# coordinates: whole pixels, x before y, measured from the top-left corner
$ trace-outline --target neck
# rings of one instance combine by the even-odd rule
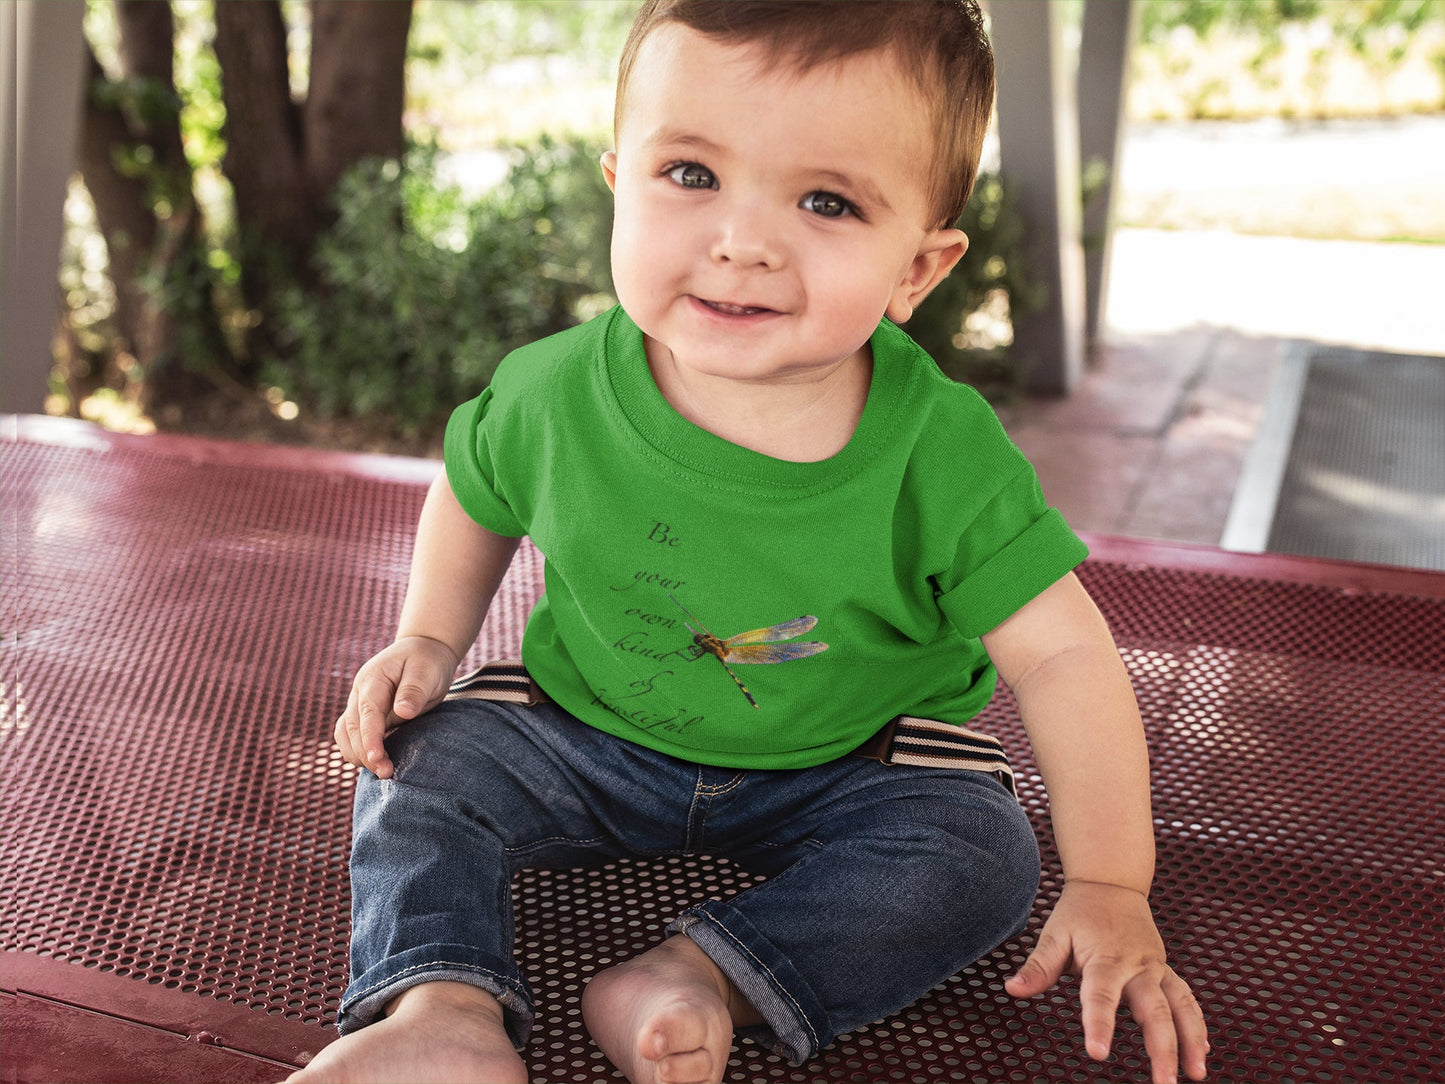
[[[750,381],[686,371],[676,366],[669,350],[649,338],[646,343],[648,364],[654,380],[666,401],[687,421],[731,443],[777,459],[795,462],[818,462],[836,455],[847,445],[857,427],[867,401],[872,373],[871,351],[867,345],[829,369],[811,372],[796,380]]]

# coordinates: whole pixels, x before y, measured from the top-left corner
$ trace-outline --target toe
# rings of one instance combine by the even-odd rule
[[[660,1084],[714,1084],[721,1079],[721,1074],[714,1072],[712,1056],[706,1051],[700,1049],[685,1053],[670,1055],[657,1061],[657,1078]]]

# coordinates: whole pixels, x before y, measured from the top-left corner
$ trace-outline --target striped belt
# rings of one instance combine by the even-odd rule
[[[519,658],[509,658],[486,663],[477,669],[456,679],[451,685],[444,700],[478,699],[505,702],[529,706],[551,702],[551,698],[534,682]]]
[[[898,715],[852,753],[885,764],[980,771],[994,776],[1016,795],[1015,776],[1002,746],[994,737],[936,720]],[[530,706],[552,701],[537,684],[519,659],[511,658],[490,662],[452,682],[445,700],[480,699]]]
[[[971,770],[992,774],[1013,793],[1017,795],[1014,773],[1001,744],[992,736],[940,721],[901,715],[888,723],[856,750],[853,755],[876,760],[883,764]]]

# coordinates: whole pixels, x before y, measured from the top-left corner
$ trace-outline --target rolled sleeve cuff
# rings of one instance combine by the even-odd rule
[[[1087,547],[1070,528],[1056,509],[1049,509],[1008,545],[996,553],[961,582],[938,598],[939,606],[961,635],[977,638],[992,630],[1083,561],[1088,555]]]
[[[494,473],[485,421],[491,393],[485,392],[476,398],[456,408],[449,419],[444,438],[444,460],[448,481],[461,507],[480,525],[498,534],[511,537],[521,537],[527,533],[508,505],[496,491]]]

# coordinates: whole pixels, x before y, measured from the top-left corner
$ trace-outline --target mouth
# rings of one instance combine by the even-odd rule
[[[776,311],[765,307],[735,304],[698,298],[698,302],[707,309],[725,316],[752,316],[771,313]]]

